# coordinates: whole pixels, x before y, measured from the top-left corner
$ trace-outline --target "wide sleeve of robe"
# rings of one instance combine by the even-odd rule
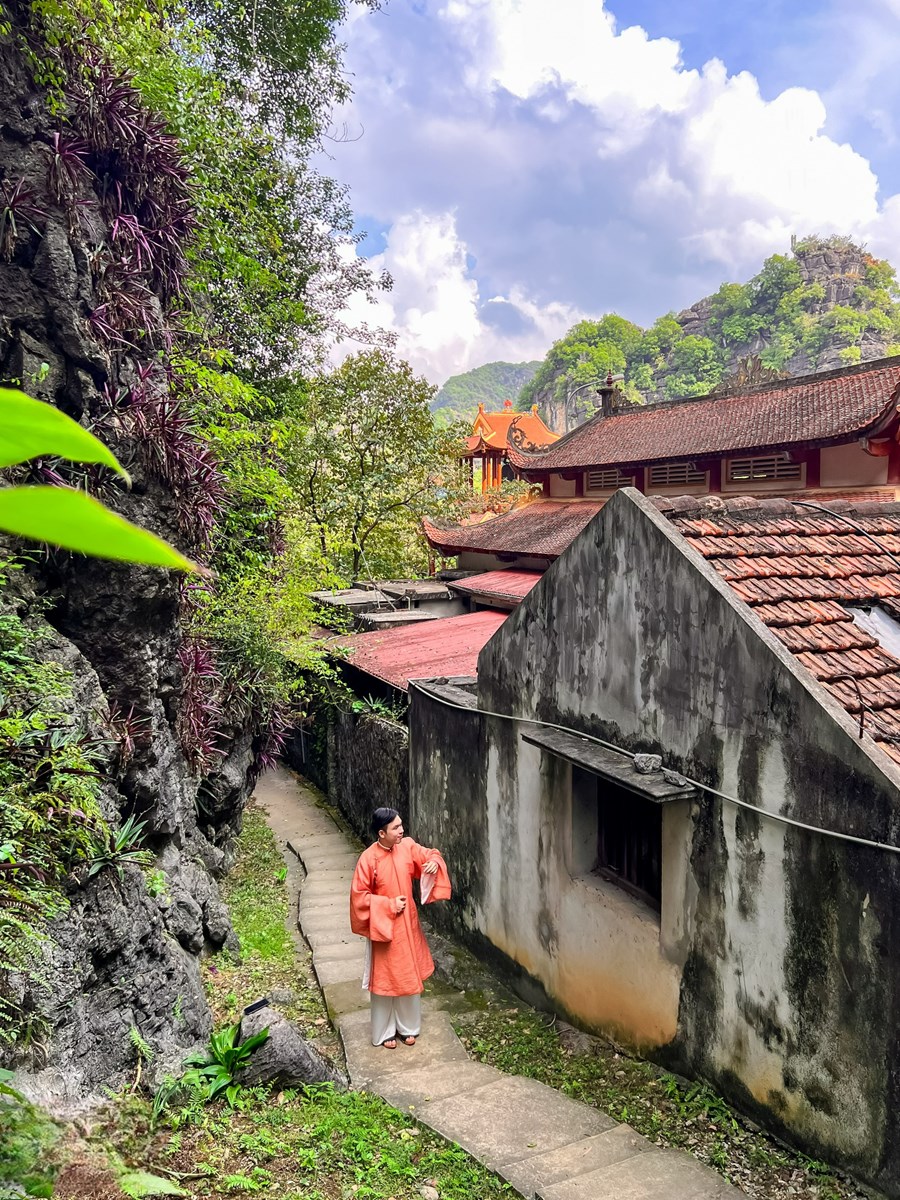
[[[452,891],[449,873],[444,858],[438,850],[421,846],[411,840],[411,855],[414,866],[415,877],[420,879],[421,887],[421,899],[423,904],[450,899]],[[422,869],[429,862],[437,862],[438,870],[436,874],[423,876]]]
[[[350,901],[350,925],[354,933],[368,938],[373,942],[389,942],[393,940],[396,915],[394,911],[394,898],[375,894],[375,859],[372,852],[375,848],[371,847],[360,856],[356,866],[351,886]]]

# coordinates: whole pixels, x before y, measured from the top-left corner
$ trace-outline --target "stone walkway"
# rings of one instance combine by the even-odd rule
[[[349,929],[348,897],[357,851],[346,835],[287,770],[280,769],[265,776],[257,786],[256,797],[269,811],[271,825],[306,870],[289,873],[289,884],[299,885],[298,924],[313,953],[313,963],[330,1015],[341,1037],[352,1086],[373,1092],[462,1147],[510,1183],[525,1197],[541,1200],[737,1200],[745,1194],[728,1185],[717,1173],[681,1151],[660,1149],[626,1125],[539,1082],[471,1061],[455,1032],[444,999],[430,996],[423,1001],[423,1035],[413,1048],[399,1043],[394,1051],[373,1047],[369,1039],[368,996],[361,988],[364,942]]]

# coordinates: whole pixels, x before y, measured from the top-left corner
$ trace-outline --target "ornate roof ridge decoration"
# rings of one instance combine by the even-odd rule
[[[527,414],[521,412],[512,422],[507,433],[507,445],[515,447],[521,454],[532,454],[537,455],[546,453],[552,443],[537,443],[527,435],[524,426],[520,423]],[[535,404],[532,408],[533,415],[537,416]]]

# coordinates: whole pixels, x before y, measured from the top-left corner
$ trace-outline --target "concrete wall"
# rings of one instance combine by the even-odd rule
[[[508,962],[539,983],[557,1007],[588,1027],[607,1029],[686,1073],[706,1078],[770,1127],[900,1197],[900,1048],[897,1043],[900,1012],[900,863],[897,856],[800,831],[709,796],[667,807],[664,815],[661,913],[656,913],[609,882],[580,872],[573,855],[571,768],[522,740],[523,724],[452,711],[414,691],[411,708],[411,820],[421,838],[443,847],[460,890],[447,915],[459,931],[489,942]],[[479,662],[479,708],[568,725],[631,749],[662,753],[665,764],[772,813],[896,844],[900,841],[900,775],[868,738],[856,739],[853,723],[643,497],[628,489],[618,492],[486,645]]]
[[[509,555],[502,559],[492,554],[486,554],[473,551],[465,551],[458,556],[458,569],[476,572],[487,571],[509,568],[533,569],[542,570],[548,565],[550,560],[545,557],[536,557],[524,555]]]
[[[290,765],[310,778],[327,793],[330,800],[343,814],[354,831],[367,843],[372,840],[369,823],[372,812],[379,806],[395,807],[408,821],[409,807],[409,780],[408,731],[404,725],[379,717],[353,713],[333,713],[330,717],[318,716],[314,727],[302,736],[295,730],[287,740],[285,756]]]
[[[549,493],[552,498],[572,498],[576,496],[576,481],[573,479],[564,479],[561,474],[551,474],[549,477]]]

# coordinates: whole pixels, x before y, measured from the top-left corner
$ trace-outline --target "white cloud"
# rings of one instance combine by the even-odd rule
[[[392,290],[370,305],[362,296],[355,297],[344,318],[351,325],[379,326],[397,333],[397,352],[435,384],[442,384],[449,376],[499,358],[516,361],[542,357],[551,342],[562,335],[581,314],[562,304],[539,305],[516,286],[507,296],[495,295],[483,300],[469,266],[467,248],[458,235],[454,214],[413,212],[400,217],[391,227],[384,252],[369,260],[377,271],[387,270],[395,280]]]
[[[790,87],[767,99],[753,76],[712,59],[698,70],[685,66],[677,40],[650,37],[639,27],[621,28],[597,0],[396,0],[388,10],[355,22],[350,41],[358,96],[352,113],[367,131],[360,141],[333,151],[356,208],[389,229],[386,249],[375,264],[391,270],[396,286],[380,307],[381,321],[398,332],[402,351],[436,380],[494,357],[514,359],[541,354],[572,320],[613,310],[641,322],[700,298],[726,278],[747,278],[770,252],[787,251],[791,233],[843,233],[867,240],[872,250],[897,260],[900,249],[900,196],[880,202],[877,178],[865,156],[826,133],[828,113],[822,96],[810,88]],[[900,0],[860,0],[866,13],[900,5]],[[863,83],[850,73],[840,94],[848,98]]]

